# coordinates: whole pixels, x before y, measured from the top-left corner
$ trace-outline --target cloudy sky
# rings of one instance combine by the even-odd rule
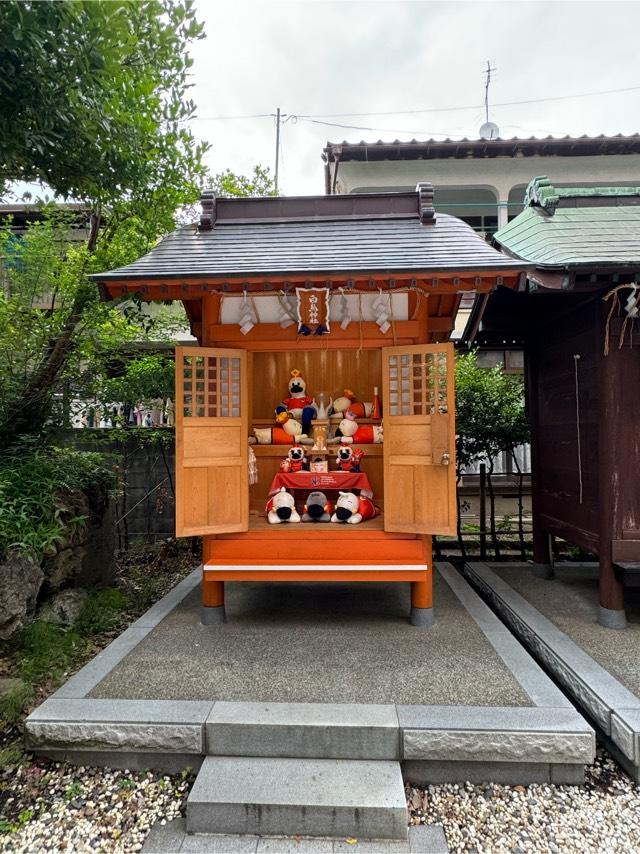
[[[198,15],[204,21],[208,38],[194,46],[194,98],[199,108],[193,131],[213,145],[207,160],[214,173],[225,168],[246,173],[257,163],[274,167],[275,147],[274,111],[278,105],[288,117],[282,128],[281,189],[285,194],[324,193],[321,153],[326,141],[462,137],[476,138],[484,117],[484,70],[488,59],[495,68],[490,90],[490,118],[500,126],[501,137],[633,133],[640,131],[640,2],[522,2],[399,0],[289,0],[224,0],[197,0]],[[610,93],[554,100],[541,100],[606,91]],[[536,103],[498,106],[516,100]],[[321,122],[358,127],[335,127]],[[255,118],[217,118],[248,115]]]

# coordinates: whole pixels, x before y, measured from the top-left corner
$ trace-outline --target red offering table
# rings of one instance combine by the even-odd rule
[[[279,491],[281,487],[291,490],[297,489],[316,490],[337,490],[348,491],[357,489],[363,497],[373,498],[373,493],[370,482],[366,474],[362,472],[357,473],[337,471],[331,472],[311,472],[302,471],[293,473],[277,473],[272,482],[269,493],[270,496]]]

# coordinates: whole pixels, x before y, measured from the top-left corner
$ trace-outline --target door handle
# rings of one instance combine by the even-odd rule
[[[450,454],[445,452],[442,456],[441,463],[443,465],[449,465],[450,461]]]

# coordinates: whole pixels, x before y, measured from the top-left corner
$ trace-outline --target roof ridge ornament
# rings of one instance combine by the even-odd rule
[[[525,191],[524,202],[524,207],[538,207],[543,209],[546,214],[553,215],[558,204],[560,198],[555,188],[547,176],[539,176],[532,179],[529,183]]]
[[[200,200],[202,211],[199,224],[199,231],[208,231],[213,229],[216,219],[216,192],[212,189],[205,189],[202,193]]]
[[[435,224],[434,194],[434,188],[432,183],[426,182],[419,182],[416,186],[416,191],[418,195],[418,210],[420,221],[424,224]]]

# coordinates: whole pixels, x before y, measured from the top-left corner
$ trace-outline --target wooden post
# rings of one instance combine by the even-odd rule
[[[424,581],[411,582],[411,614],[410,621],[412,625],[427,629],[433,625],[433,589],[432,535],[423,536],[425,562],[428,572]]]
[[[537,576],[548,579],[553,577],[553,563],[550,546],[550,538],[548,534],[543,528],[540,517],[541,513],[540,505],[541,485],[539,434],[539,408],[538,404],[539,386],[538,382],[539,360],[539,353],[537,341],[537,331],[534,325],[527,337],[525,383],[526,381],[526,397],[531,435],[531,493],[533,537],[533,571]]]
[[[209,580],[203,573],[202,588],[202,598],[201,621],[204,625],[214,625],[223,623],[225,619],[224,596],[224,582],[217,580]]]
[[[621,408],[622,382],[634,382],[632,377],[623,375],[620,352],[615,345],[606,357],[600,349],[599,392],[598,482],[599,552],[600,573],[599,578],[599,623],[605,627],[620,629],[627,625],[624,607],[624,588],[615,575],[612,551],[612,540],[616,537],[618,505],[620,501],[619,470],[621,466],[629,465],[631,461],[621,459],[621,444],[619,440],[621,425],[632,413]],[[605,310],[601,309],[601,329],[605,328]]]

